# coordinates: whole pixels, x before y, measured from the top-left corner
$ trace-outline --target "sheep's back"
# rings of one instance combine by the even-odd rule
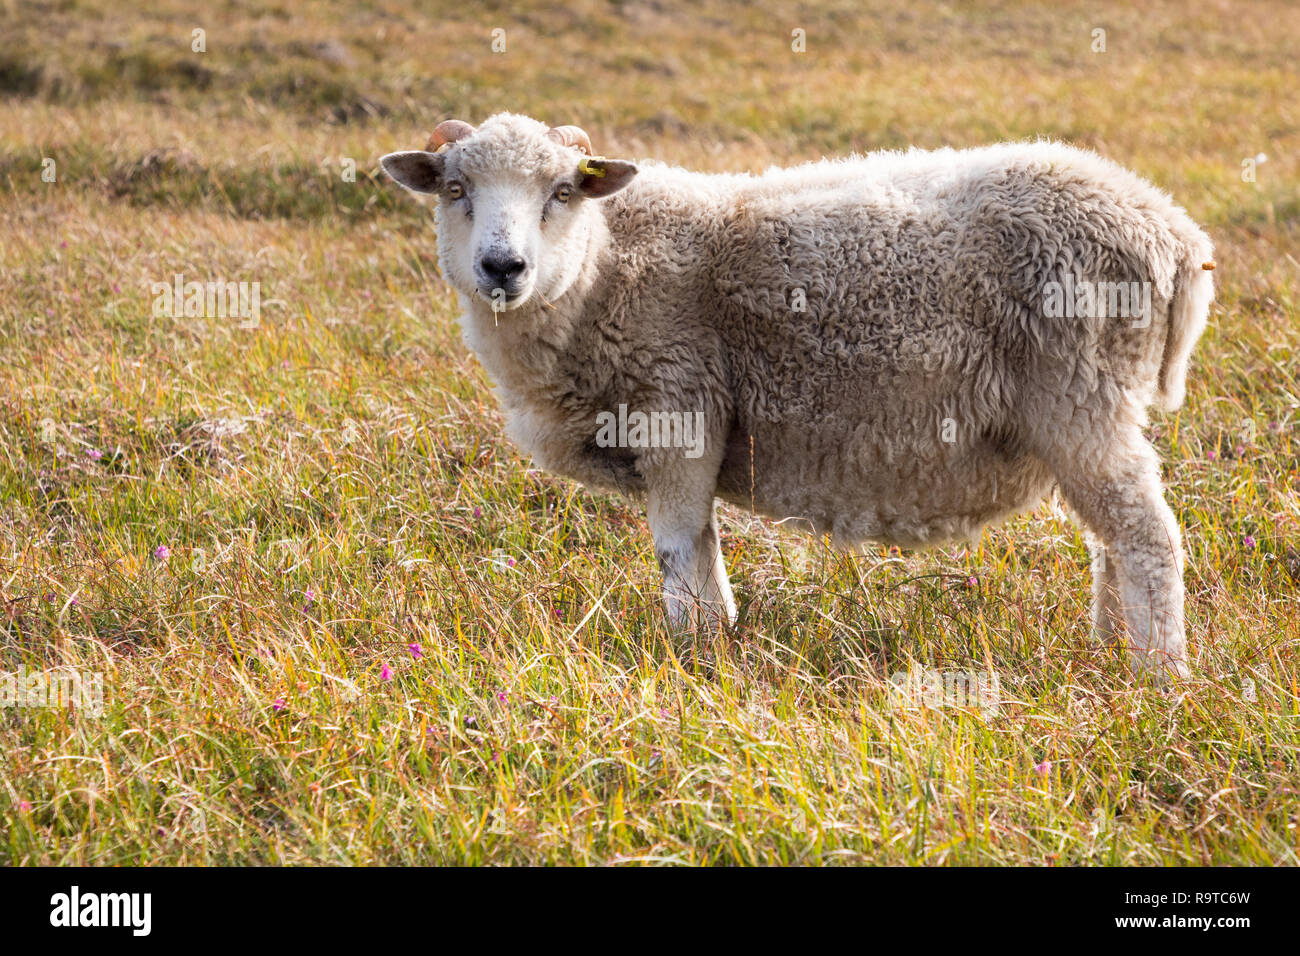
[[[835,163],[802,185],[787,170],[776,176],[780,189],[760,178],[738,192],[711,238],[708,277],[718,302],[717,330],[728,344],[739,405],[754,422],[809,422],[843,414],[876,422],[882,433],[910,432],[926,448],[942,419],[951,418],[971,432],[1009,425],[1027,388],[1093,388],[1104,370],[1136,389],[1153,379],[1163,337],[1159,324],[1171,293],[1180,245],[1168,197],[1096,156],[1053,144],[962,152],[888,154],[889,162]],[[1151,283],[1158,322],[1138,331],[1122,318],[1053,315],[1045,306],[1045,289],[1068,274],[1077,279]]]

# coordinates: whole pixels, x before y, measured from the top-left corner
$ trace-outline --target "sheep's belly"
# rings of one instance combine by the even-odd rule
[[[910,454],[904,446],[845,441],[843,436],[813,428],[792,429],[759,429],[751,446],[747,434],[733,434],[719,479],[718,494],[726,501],[819,534],[829,534],[838,546],[849,547],[868,541],[915,548],[974,538],[986,525],[1033,506],[1049,489],[1053,480],[1044,465],[1033,457],[1004,449],[990,440],[941,448],[919,442]]]

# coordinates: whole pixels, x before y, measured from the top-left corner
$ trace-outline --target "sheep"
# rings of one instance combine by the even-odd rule
[[[1174,411],[1183,401],[1189,356],[1205,326],[1213,293],[1211,240],[1168,195],[1095,153],[1052,142],[1014,143],[962,150],[882,152],[751,174],[702,174],[667,165],[594,157],[586,133],[503,112],[474,127],[456,120],[441,123],[425,149],[390,153],[380,163],[397,184],[436,197],[435,226],[441,270],[461,296],[463,338],[494,381],[510,438],[544,470],[643,499],[663,580],[667,615],[676,626],[735,621],[737,610],[720,549],[715,499],[797,523],[845,548],[871,541],[912,549],[970,540],[989,524],[1032,507],[1056,486],[1085,529],[1093,573],[1093,634],[1100,642],[1123,639],[1134,671],[1160,681],[1187,676],[1180,529],[1163,495],[1157,454],[1144,435],[1148,406]]]

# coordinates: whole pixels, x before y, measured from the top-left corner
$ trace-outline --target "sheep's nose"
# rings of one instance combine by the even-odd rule
[[[525,260],[513,253],[491,253],[483,256],[480,265],[484,276],[501,287],[506,287],[524,271],[526,266]]]

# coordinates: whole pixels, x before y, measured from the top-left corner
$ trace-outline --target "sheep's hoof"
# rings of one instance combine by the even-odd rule
[[[1157,686],[1168,686],[1189,679],[1193,675],[1184,655],[1175,656],[1163,651],[1132,649],[1130,653],[1130,663],[1133,674],[1137,677],[1144,678]]]
[[[735,622],[738,613],[734,607],[714,603],[674,599],[669,599],[666,610],[669,624],[674,631],[692,633],[702,627],[709,632],[714,632]]]

